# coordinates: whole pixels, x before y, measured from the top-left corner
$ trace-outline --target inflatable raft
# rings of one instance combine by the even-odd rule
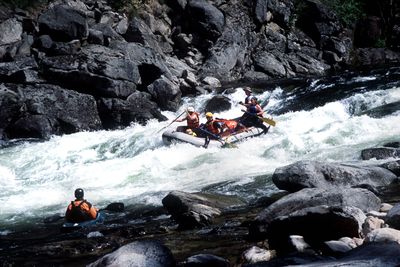
[[[173,143],[180,142],[188,143],[200,147],[233,147],[233,144],[237,143],[246,139],[249,138],[261,135],[263,134],[263,130],[259,128],[251,127],[242,132],[233,134],[227,137],[224,137],[218,140],[211,139],[207,145],[205,138],[201,137],[196,137],[185,133],[170,129],[165,131],[162,135],[162,137],[164,144],[169,145]]]

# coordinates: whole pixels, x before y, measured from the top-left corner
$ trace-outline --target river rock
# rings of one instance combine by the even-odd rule
[[[362,229],[362,225],[366,217],[364,213],[359,208],[348,206],[330,206],[322,205],[303,209],[296,211],[286,216],[275,217],[267,227],[268,238],[268,242],[272,249],[276,249],[278,253],[285,253],[289,252],[288,240],[290,235],[300,235],[304,237],[304,240],[314,248],[322,247],[323,242],[338,239],[344,236],[353,237],[359,237]]]
[[[175,266],[175,260],[170,250],[164,245],[156,241],[149,240],[145,241],[136,241],[129,244],[121,247],[115,251],[111,253],[104,256],[91,264],[86,266],[90,267],[123,266],[138,267],[171,267]]]
[[[381,147],[375,147],[377,148],[373,148],[363,149],[361,152],[361,156],[363,160],[367,160],[372,159],[374,158],[379,160],[382,159],[392,158],[396,158],[400,157],[400,150],[399,148]]]
[[[198,254],[190,257],[185,260],[180,266],[185,267],[211,267],[209,266],[218,267],[227,267],[231,266],[228,260],[222,258],[211,254]]]
[[[23,109],[13,114],[14,118],[13,123],[8,125],[6,133],[9,138],[26,138],[30,137],[43,138],[47,138],[51,135],[56,134],[71,133],[86,130],[98,130],[101,126],[101,122],[97,112],[97,108],[95,100],[92,96],[81,94],[77,92],[63,89],[57,86],[45,84],[20,86],[10,85],[7,87],[16,93],[24,104]]]
[[[388,211],[388,212],[385,219],[386,223],[389,224],[390,227],[400,230],[400,204],[398,204],[396,205]]]
[[[214,217],[220,215],[222,211],[234,206],[242,205],[243,203],[238,198],[231,197],[203,194],[198,193],[192,194],[179,191],[172,191],[162,200],[163,206],[167,209],[169,214],[171,214],[172,218],[178,222],[181,229],[192,229],[192,228],[205,226],[211,224]]]
[[[61,5],[56,5],[50,8],[39,16],[38,20],[40,32],[40,34],[47,34],[51,36],[53,40],[67,42],[76,39],[83,39],[88,37],[89,31],[87,18],[85,14],[81,11],[73,8],[67,5],[59,4]]]
[[[336,206],[353,206],[358,208],[365,212],[372,210],[378,210],[381,203],[380,199],[371,192],[369,190],[357,188],[344,188],[340,190],[313,188],[308,188],[285,196],[275,202],[259,213],[256,218],[249,227],[249,235],[257,240],[261,240],[266,237],[266,234],[269,223],[275,218],[281,216],[288,216],[294,212],[311,207],[323,205]]]
[[[396,160],[398,161],[392,161],[384,163],[381,165],[380,166],[393,172],[395,175],[400,176],[400,160]]]
[[[352,186],[362,184],[367,184],[375,186],[390,184],[396,177],[396,175],[389,171],[383,168],[375,166],[359,166],[352,164],[334,163],[310,161],[300,161],[293,164],[276,169],[272,177],[272,179],[278,188],[292,192],[294,192],[303,188],[311,187],[324,188],[342,186]]]
[[[398,243],[400,243],[400,231],[395,229],[389,228],[382,228],[371,231],[366,237],[365,240],[366,243],[373,242],[383,242],[394,241]]]
[[[232,105],[231,106],[230,100],[228,97],[224,96],[214,96],[208,101],[205,107],[205,111],[210,112],[219,112],[223,111],[228,110],[230,109]]]

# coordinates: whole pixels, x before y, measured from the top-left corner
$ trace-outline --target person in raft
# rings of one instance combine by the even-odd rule
[[[259,118],[262,118],[264,112],[260,105],[259,105],[256,97],[252,97],[250,103],[248,104],[239,103],[246,107],[246,111],[245,112],[239,121],[245,126],[248,127],[254,126],[255,127],[263,129],[263,133],[265,134],[268,132],[269,128],[263,124],[263,121]]]
[[[84,193],[83,189],[79,188],[77,189],[76,189],[74,194],[76,199],[69,204],[65,215],[67,222],[76,223],[92,220],[96,219],[98,211],[94,206],[86,200],[84,198]]]
[[[237,121],[224,119],[214,118],[214,116],[211,112],[207,112],[206,114],[206,118],[207,122],[203,125],[202,125],[208,135],[210,137],[213,139],[218,139],[222,137],[225,137],[233,133],[238,130],[239,126]]]
[[[186,120],[187,122],[187,126],[179,126],[177,127],[177,131],[182,132],[186,132],[187,134],[194,135],[196,132],[196,130],[199,126],[200,122],[199,115],[200,115],[197,111],[196,113],[193,107],[188,107],[186,111],[187,114],[186,117],[185,117],[181,119],[177,119],[176,122],[182,122]]]
[[[250,104],[251,98],[253,97],[252,93],[252,89],[251,91],[250,87],[247,87],[243,88],[244,93],[245,91],[246,97],[244,103],[245,104]],[[240,102],[238,103],[242,103],[244,102]]]

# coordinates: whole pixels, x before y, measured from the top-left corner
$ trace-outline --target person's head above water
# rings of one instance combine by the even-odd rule
[[[82,200],[84,196],[84,192],[83,189],[79,188],[78,187],[75,191],[75,198],[79,200]]]

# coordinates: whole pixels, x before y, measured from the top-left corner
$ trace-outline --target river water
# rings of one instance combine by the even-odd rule
[[[176,113],[170,112],[162,113],[170,119],[164,122],[151,121],[145,126],[134,124],[125,129],[110,131],[84,132],[61,136],[55,136],[46,142],[25,141],[0,147],[0,234],[4,235],[24,227],[42,223],[43,218],[57,214],[63,215],[67,204],[72,200],[75,188],[80,187],[85,190],[85,198],[96,206],[101,208],[112,202],[124,202],[126,206],[147,205],[160,206],[162,198],[172,190],[181,190],[189,192],[203,191],[237,195],[250,202],[262,196],[268,195],[278,190],[270,180],[275,169],[300,160],[315,160],[337,162],[360,160],[360,153],[362,149],[400,140],[400,110],[377,116],[366,111],[400,101],[400,69],[390,69],[366,74],[356,74],[329,80],[309,79],[305,87],[287,89],[278,85],[265,87],[258,85],[260,93],[254,94],[261,99],[271,98],[265,112],[272,114],[277,124],[268,134],[239,143],[238,148],[230,149],[219,148],[205,149],[186,144],[163,145],[160,129],[166,126],[190,104],[202,112],[205,104],[214,94],[208,94],[192,99],[184,99],[184,103]],[[241,106],[237,103],[245,98],[244,92],[238,88],[225,95],[231,99],[232,109],[215,114],[218,118],[233,118],[242,115]],[[341,91],[336,92],[335,87],[339,82]],[[173,123],[172,128],[185,123]],[[205,121],[204,112],[200,120]]]

